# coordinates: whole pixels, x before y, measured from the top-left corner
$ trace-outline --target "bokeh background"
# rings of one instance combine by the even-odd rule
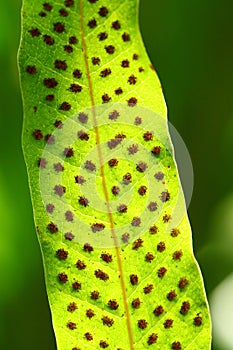
[[[169,119],[179,132],[186,144],[193,162],[194,176],[194,191],[189,210],[189,214],[193,230],[193,241],[195,253],[202,269],[214,323],[212,350],[233,350],[233,181],[233,91],[232,87],[233,75],[233,0],[170,0],[164,1],[142,0],[140,18],[142,32],[149,55],[161,79],[169,111]],[[22,108],[16,58],[20,35],[20,0],[0,1],[0,189],[0,215],[1,219],[0,240],[0,350],[56,350],[45,290],[40,252],[34,228],[26,171],[21,148]]]

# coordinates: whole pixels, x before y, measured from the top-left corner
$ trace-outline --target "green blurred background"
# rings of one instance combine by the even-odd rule
[[[194,249],[204,276],[207,293],[211,300],[212,293],[225,278],[233,272],[233,164],[232,160],[233,138],[233,100],[232,96],[233,64],[233,0],[166,0],[168,1],[141,0],[141,15],[140,19],[142,32],[149,55],[161,79],[169,111],[169,119],[179,132],[186,144],[192,159],[194,171],[194,190],[189,212],[193,230]],[[21,149],[22,110],[16,58],[20,35],[20,0],[0,1],[0,121],[0,210],[1,220],[0,257],[0,350],[51,350],[56,349],[44,284],[41,256],[34,228],[26,171]],[[213,333],[214,337],[213,350],[233,350],[233,345],[224,345],[219,336],[219,331],[216,326]]]

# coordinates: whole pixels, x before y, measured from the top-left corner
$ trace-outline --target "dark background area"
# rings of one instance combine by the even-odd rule
[[[194,174],[194,191],[189,210],[189,214],[193,230],[193,239],[195,254],[199,262],[203,273],[208,297],[221,281],[233,271],[233,226],[228,223],[233,195],[233,165],[232,160],[233,138],[233,104],[232,91],[233,69],[233,30],[232,21],[233,5],[232,0],[170,0],[164,1],[142,0],[140,18],[142,33],[149,55],[160,77],[169,111],[169,119],[179,132],[186,144],[193,162]],[[0,2],[0,121],[0,214],[1,218],[0,251],[0,349],[7,350],[50,350],[55,349],[55,345],[45,289],[40,251],[34,228],[26,171],[21,149],[22,109],[16,58],[20,35],[20,0],[9,0]],[[213,344],[213,350],[224,350],[226,349]]]

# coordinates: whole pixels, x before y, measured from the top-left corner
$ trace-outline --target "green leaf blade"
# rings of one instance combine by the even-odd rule
[[[116,1],[73,1],[42,3],[25,0],[23,10],[23,31],[19,57],[25,114],[23,134],[23,147],[28,170],[36,225],[44,260],[46,283],[58,349],[69,350],[88,348],[133,349],[206,349],[210,347],[210,319],[201,276],[198,266],[194,259],[191,244],[191,233],[166,122],[166,108],[159,81],[143,47],[137,22],[138,1],[128,0],[120,3]],[[113,186],[117,187],[120,193],[113,193]]]

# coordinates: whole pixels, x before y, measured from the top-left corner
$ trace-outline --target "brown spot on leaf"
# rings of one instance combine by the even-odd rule
[[[82,72],[78,69],[77,69],[73,71],[73,77],[78,79],[82,77]]]
[[[114,167],[118,165],[118,160],[115,158],[113,158],[108,161],[108,165],[111,167]]]
[[[89,252],[89,253],[93,251],[94,250],[92,246],[88,243],[85,243],[83,247],[83,249],[85,252]]]
[[[154,226],[150,227],[150,230],[149,230],[151,234],[156,234],[158,231],[158,227],[156,225],[152,225]]]
[[[107,103],[110,102],[111,98],[106,92],[103,96],[102,94],[102,101],[103,103]]]
[[[44,3],[43,6],[44,10],[48,11],[49,13],[52,9],[52,5],[48,3]]]
[[[161,267],[158,271],[158,277],[163,278],[167,271],[168,270],[164,267]]]
[[[45,137],[45,140],[47,144],[54,144],[55,142],[55,137],[53,135],[49,134],[48,133]]]
[[[132,285],[136,285],[138,282],[138,276],[134,274],[131,274],[130,277],[130,281]]]
[[[156,343],[157,339],[158,339],[158,335],[154,333],[152,333],[148,338],[147,343],[149,344],[147,345],[151,345],[155,343]]]
[[[92,337],[91,333],[88,332],[84,334],[84,337],[87,339],[85,340],[92,341],[93,339],[93,335]]]
[[[60,105],[59,110],[68,111],[71,109],[71,105],[67,102],[64,102]]]
[[[98,13],[100,13],[98,14],[102,17],[106,17],[108,13],[108,9],[107,8],[103,6],[103,7],[100,8]]]
[[[140,306],[141,302],[139,298],[137,298],[133,300],[131,304],[133,308],[138,309]]]
[[[163,324],[165,329],[169,329],[168,328],[172,327],[173,321],[172,319],[167,319]]]
[[[37,71],[35,66],[28,65],[26,70],[27,72],[28,73],[32,75],[36,74],[36,70]]]
[[[62,247],[60,250],[59,248],[56,252],[56,254],[60,261],[61,260],[66,260],[68,256],[68,251],[65,251]]]
[[[91,228],[94,233],[97,232],[104,230],[105,226],[104,224],[100,223],[94,223],[96,224],[92,224]]]
[[[112,120],[116,120],[119,116],[120,115],[118,111],[115,110],[113,111],[109,114],[109,119]]]
[[[115,90],[115,94],[118,95],[122,94],[123,92],[122,88],[118,87],[120,88],[118,88]]]
[[[65,28],[64,24],[60,23],[62,22],[57,22],[55,23],[54,24],[54,31],[60,34],[61,32],[62,34],[65,30]]]
[[[44,42],[48,45],[50,46],[54,44],[55,40],[50,36],[48,35],[44,35],[43,38]]]
[[[184,302],[183,303],[181,307],[180,312],[182,315],[188,314],[186,313],[189,311],[190,307],[190,303],[186,301]]]
[[[54,188],[54,193],[61,197],[62,196],[66,193],[66,187],[65,187],[61,185],[56,185]]]
[[[73,50],[72,46],[68,45],[64,45],[64,51],[68,53],[72,53],[73,51]]]
[[[94,19],[93,19],[88,22],[88,26],[92,29],[96,27],[97,25],[97,21]]]
[[[177,229],[172,229],[171,232],[171,236],[173,237],[177,237],[180,233],[181,232]]]
[[[162,252],[166,249],[166,246],[164,242],[159,242],[161,243],[158,243],[157,247],[157,251]]]
[[[58,83],[55,78],[45,78],[43,82],[46,87],[49,88],[55,88],[58,84]]]
[[[80,196],[79,199],[79,204],[85,207],[87,207],[89,202],[87,198],[83,196]]]
[[[37,37],[41,35],[41,33],[38,28],[33,28],[28,31],[31,35],[33,37]]]
[[[161,151],[161,147],[160,146],[156,146],[152,149],[151,153],[155,156],[158,156],[159,155]]]
[[[115,47],[112,45],[107,45],[109,46],[105,46],[105,49],[108,54],[113,54],[115,51]]]
[[[88,141],[89,139],[89,135],[85,132],[81,130],[79,132],[78,130],[77,137],[81,140],[83,140]]]
[[[135,85],[137,81],[137,77],[136,77],[133,75],[131,75],[128,79],[128,83],[131,85]]]
[[[181,260],[182,255],[183,257],[183,253],[180,249],[180,251],[175,251],[173,254],[173,259],[176,260]]]
[[[54,126],[59,129],[61,129],[63,125],[62,121],[58,120],[57,119],[54,123]]]
[[[60,172],[64,171],[64,168],[61,163],[58,163],[54,164],[54,169],[56,172]]]
[[[49,101],[50,102],[54,100],[54,95],[52,94],[46,96],[46,101]]]
[[[141,329],[145,329],[146,328],[148,324],[146,320],[145,319],[141,319],[139,320],[138,321],[138,327]]]
[[[95,314],[93,310],[92,309],[88,309],[87,311],[86,309],[86,316],[91,319]]]
[[[76,37],[77,36],[72,36],[70,37],[69,38],[69,44],[73,45],[76,44],[77,44],[78,40]]]
[[[149,211],[153,212],[157,210],[157,206],[158,207],[156,202],[150,202],[147,208],[149,209]]]
[[[100,41],[106,40],[108,36],[108,34],[106,32],[102,32],[98,34],[98,37]]]
[[[140,237],[139,239],[138,239],[134,242],[133,243],[132,248],[133,250],[137,250],[138,248],[142,247],[143,241]]]
[[[81,283],[80,283],[77,281],[76,281],[72,283],[72,287],[74,291],[80,290],[81,288]]]
[[[128,243],[128,242],[130,238],[130,234],[128,233],[124,233],[121,238],[123,242],[124,243]]]
[[[126,42],[130,41],[130,35],[129,34],[125,32],[124,34],[123,32],[122,39],[125,43]]]
[[[156,179],[161,181],[162,179],[163,181],[164,175],[162,172],[159,172],[154,175]]]
[[[128,105],[129,107],[133,107],[136,106],[137,102],[138,102],[137,98],[133,97],[131,97],[131,99],[130,97],[128,101],[127,99]]]
[[[181,350],[182,349],[181,344],[180,342],[173,342],[172,345],[172,349],[175,350]]]
[[[73,221],[73,213],[70,211],[66,211],[65,214],[66,221],[71,222]]]
[[[67,234],[66,232],[64,236],[66,240],[71,241],[76,237],[70,232],[67,232]]]
[[[64,3],[66,7],[73,7],[74,5],[74,0],[65,0]]]
[[[147,187],[146,186],[142,186],[138,189],[138,193],[142,196],[144,196],[145,195],[147,191]]]
[[[99,65],[100,63],[100,58],[98,57],[92,57],[92,64],[95,65]]]
[[[78,119],[81,123],[86,124],[88,120],[88,115],[85,113],[81,112],[80,114],[79,112]]]
[[[52,222],[50,222],[47,226],[48,230],[52,233],[54,233],[58,232],[58,228],[57,225]]]
[[[73,148],[67,147],[68,148],[65,148],[63,153],[67,159],[68,158],[69,158],[73,156],[74,154]]]
[[[112,255],[108,253],[102,253],[101,256],[102,260],[108,263],[112,262]]]
[[[144,133],[143,136],[143,137],[145,141],[149,141],[153,140],[153,133],[149,131],[148,131]]]
[[[177,295],[175,291],[173,290],[172,290],[167,294],[167,298],[170,302],[171,301],[175,299]]]
[[[144,292],[144,294],[149,294],[153,289],[153,285],[152,284],[148,284],[147,286],[143,288]]]
[[[160,197],[162,202],[167,202],[170,198],[170,194],[167,190],[162,192]]]
[[[77,306],[75,302],[71,302],[67,307],[67,311],[72,312],[74,312],[77,308]]]
[[[33,137],[37,140],[41,140],[43,137],[42,131],[38,129],[35,129],[33,133]]]
[[[71,84],[69,90],[72,92],[76,92],[74,93],[81,92],[83,88],[82,87],[81,85],[77,84]]]
[[[119,30],[121,27],[119,20],[115,20],[117,21],[112,22],[112,28],[116,30]]]
[[[45,158],[39,158],[37,163],[39,168],[42,169],[46,168],[47,162]]]
[[[126,205],[124,204],[122,204],[117,207],[117,211],[121,213],[126,213],[128,209]]]
[[[181,278],[178,284],[178,286],[181,290],[185,288],[188,284],[189,283],[187,279],[184,277],[182,278]]]
[[[79,260],[76,262],[76,268],[77,266],[78,270],[84,270],[86,267],[86,265],[83,261]]]
[[[163,217],[163,222],[166,223],[170,221],[171,219],[171,215],[169,214],[165,214]]]
[[[145,257],[145,261],[150,262],[154,260],[154,255],[152,253],[148,252]]]
[[[67,323],[67,328],[69,328],[71,330],[77,329],[76,323],[70,321],[70,322]]]
[[[111,69],[110,68],[106,68],[100,72],[100,76],[102,77],[106,77],[111,74]]]
[[[116,300],[111,300],[113,299],[109,300],[108,305],[112,310],[117,310],[119,306],[119,305]]]
[[[138,217],[134,217],[131,223],[132,226],[136,227],[140,226],[141,222],[141,219]]]
[[[142,119],[140,117],[136,117],[134,123],[136,125],[140,125],[142,123]]]
[[[108,325],[106,326],[110,327],[114,324],[114,320],[110,318],[107,316],[103,316],[101,319],[103,323],[103,325]]]
[[[69,16],[68,15],[68,11],[67,11],[64,9],[60,9],[59,12],[60,16],[65,17]]]
[[[102,341],[102,339],[99,344],[101,348],[106,348],[110,345],[105,341]]]
[[[139,56],[139,55],[135,53],[134,55],[133,53],[133,60],[138,60]]]
[[[62,70],[66,70],[67,69],[67,65],[65,59],[64,61],[62,60],[55,60],[55,64],[54,62],[55,68]]]
[[[65,283],[68,281],[68,276],[64,273],[59,273],[58,276],[59,281],[64,284]]]
[[[202,317],[198,315],[194,318],[193,322],[195,326],[200,327],[202,324]]]
[[[81,176],[75,176],[75,183],[81,184],[81,185],[87,181]]]
[[[146,171],[147,167],[148,167],[146,163],[142,162],[139,162],[136,167],[136,170],[142,173]]]
[[[133,154],[132,155],[137,153],[138,151],[138,145],[135,144],[131,145],[129,148],[128,146],[128,150],[129,154]]]
[[[46,211],[49,213],[53,213],[55,206],[52,204],[47,204],[46,207]]]
[[[95,274],[96,278],[98,278],[104,281],[107,281],[109,278],[108,274],[99,269],[97,270],[96,270],[94,274]]]
[[[118,195],[120,191],[120,188],[117,186],[113,186],[112,189],[112,194],[114,195]]]
[[[92,292],[91,293],[91,298],[94,300],[100,299],[99,298],[100,295],[98,291],[94,291]]]
[[[157,317],[161,315],[162,313],[163,315],[164,310],[162,306],[163,305],[160,305],[156,307],[153,312],[156,317],[157,315]]]

